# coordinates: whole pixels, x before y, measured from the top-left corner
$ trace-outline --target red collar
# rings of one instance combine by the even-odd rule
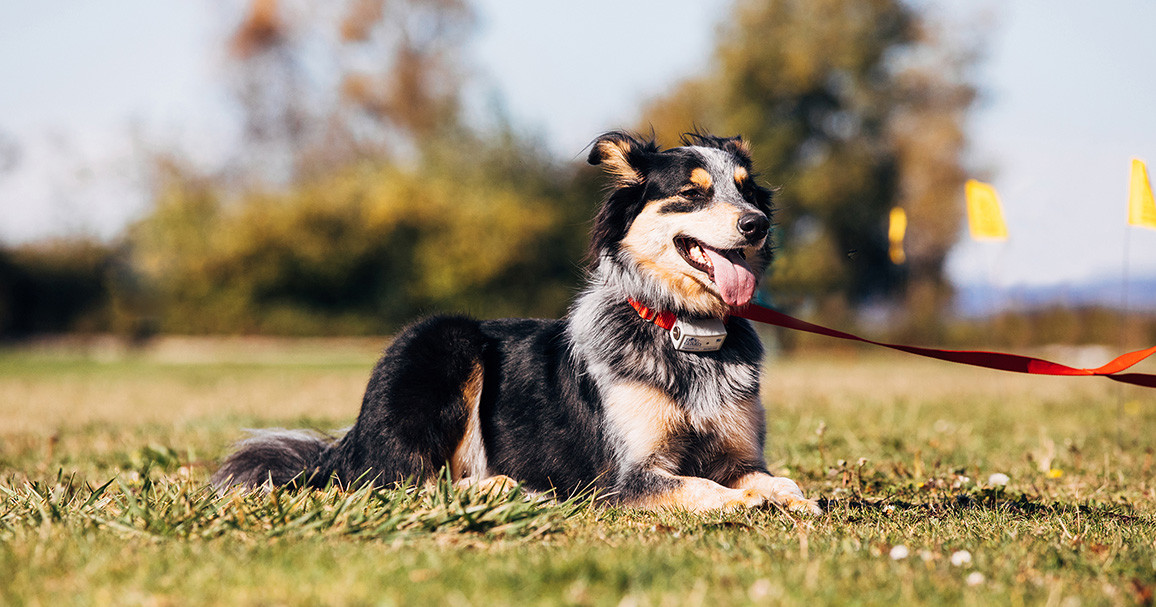
[[[641,318],[658,326],[668,331],[673,328],[677,319],[676,315],[672,312],[668,311],[660,311],[649,308],[633,298],[627,298],[630,305],[637,311]]]

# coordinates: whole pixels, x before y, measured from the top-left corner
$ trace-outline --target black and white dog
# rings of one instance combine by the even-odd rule
[[[529,489],[567,494],[592,487],[608,502],[646,509],[671,508],[695,511],[774,504],[814,514],[821,511],[791,480],[769,474],[764,459],[765,413],[759,397],[762,346],[748,321],[728,315],[749,303],[770,258],[771,192],[756,183],[747,146],[739,139],[687,133],[681,147],[663,150],[652,141],[614,131],[595,141],[588,162],[603,166],[614,182],[594,221],[588,283],[564,320],[512,319],[482,321],[456,316],[437,316],[416,322],[401,332],[373,369],[357,422],[337,441],[307,431],[265,430],[242,442],[212,478],[217,487],[372,482],[383,483],[434,478],[448,464],[453,480],[466,484],[516,481]]]

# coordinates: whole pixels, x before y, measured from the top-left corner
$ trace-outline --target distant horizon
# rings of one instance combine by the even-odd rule
[[[1000,312],[1033,310],[1058,305],[1066,307],[1098,307],[1125,312],[1156,311],[1156,274],[1142,277],[1129,277],[1126,295],[1124,282],[1107,278],[1100,281],[1074,284],[1028,285],[994,285],[987,283],[952,283],[955,290],[954,313],[965,318],[974,318],[987,316]]]

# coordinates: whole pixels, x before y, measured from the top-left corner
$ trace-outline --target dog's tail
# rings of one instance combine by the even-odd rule
[[[251,436],[239,442],[235,450],[211,477],[211,484],[220,491],[239,486],[250,489],[284,485],[294,482],[301,484],[313,484],[319,480],[317,466],[323,455],[335,441],[334,437],[310,430],[273,429],[249,430]]]

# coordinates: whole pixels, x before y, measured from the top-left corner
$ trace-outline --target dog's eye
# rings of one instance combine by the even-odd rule
[[[679,195],[684,198],[695,201],[704,200],[709,197],[709,193],[698,187],[688,187],[680,191]]]
[[[754,202],[757,198],[754,183],[748,179],[736,183],[741,196],[748,201]]]

